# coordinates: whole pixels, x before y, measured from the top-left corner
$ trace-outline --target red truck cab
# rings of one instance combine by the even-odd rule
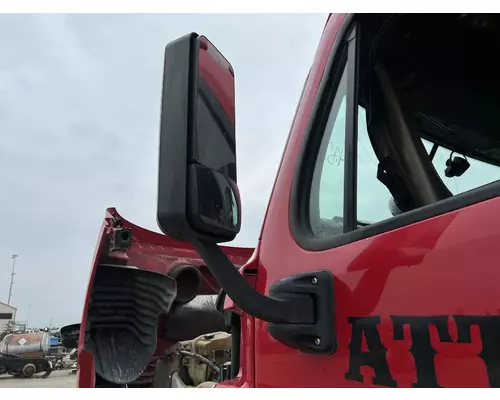
[[[178,293],[188,284],[166,278],[179,259],[193,259],[203,278],[196,295],[220,292],[233,341],[231,375],[213,380],[216,387],[500,387],[500,335],[500,299],[496,286],[500,278],[493,251],[500,236],[500,220],[495,219],[500,205],[500,136],[496,127],[500,108],[497,52],[500,20],[496,15],[463,14],[359,15],[333,14],[328,18],[293,121],[256,249],[233,249],[216,244],[231,241],[241,227],[241,204],[237,188],[234,119],[234,72],[229,63],[205,37],[191,34],[166,46],[160,142],[158,225],[167,236],[147,233],[130,224],[132,247],[110,251],[113,211],[108,215],[92,272],[79,336],[89,338],[89,309],[99,315],[92,323],[106,327],[115,309],[103,294],[99,307],[92,308],[96,271],[112,262],[99,260],[105,245],[107,256],[119,250],[112,264],[136,267],[155,273],[136,287],[155,281],[161,293],[155,302],[166,312],[153,315],[158,340],[143,341],[152,357],[141,365],[168,359],[164,351],[171,343],[162,342],[163,326]],[[79,387],[92,387],[106,375],[108,383],[131,384],[122,356],[116,349],[104,354],[96,350],[99,334],[91,342],[80,340],[79,363]],[[141,358],[140,339],[127,356]],[[119,320],[124,332],[139,329]],[[96,358],[102,364],[96,373]]]

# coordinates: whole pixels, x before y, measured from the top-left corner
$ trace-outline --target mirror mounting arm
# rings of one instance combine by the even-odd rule
[[[208,267],[228,296],[245,312],[257,318],[268,322],[296,324],[304,323],[306,324],[314,322],[314,302],[312,297],[305,294],[296,294],[288,296],[284,295],[276,298],[266,296],[253,289],[244,277],[241,276],[237,268],[235,267],[216,243],[206,240],[198,240],[193,242],[196,249],[205,261]]]
[[[239,308],[254,317],[268,322],[268,331],[275,339],[288,346],[307,353],[326,354],[333,354],[337,346],[334,322],[334,314],[333,277],[330,271],[326,270],[309,272],[285,278],[271,285],[269,292],[271,296],[266,296],[255,290],[239,272],[215,242],[201,239],[194,239],[193,244],[224,291]]]

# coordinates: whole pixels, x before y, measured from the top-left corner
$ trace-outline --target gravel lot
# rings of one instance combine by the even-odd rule
[[[15,378],[9,375],[0,375],[0,389],[3,388],[76,388],[76,374],[71,374],[70,370],[57,370],[52,372],[48,378],[44,379],[33,377],[29,379],[23,378]]]

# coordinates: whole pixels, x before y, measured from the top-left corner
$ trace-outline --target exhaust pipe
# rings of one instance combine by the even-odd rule
[[[177,284],[177,296],[174,302],[178,305],[183,305],[192,301],[198,294],[202,285],[202,276],[198,268],[190,265],[180,265],[173,268],[168,274],[168,275],[176,280]]]

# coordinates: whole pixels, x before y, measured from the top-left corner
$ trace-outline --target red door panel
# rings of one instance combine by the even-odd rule
[[[495,211],[500,205],[500,199],[493,199],[467,208],[334,249],[320,252],[310,252],[300,249],[289,235],[264,236],[260,252],[260,268],[265,269],[267,280],[258,282],[259,289],[268,291],[270,284],[286,276],[311,270],[330,269],[335,277],[336,324],[338,335],[338,350],[332,357],[302,354],[275,341],[267,332],[265,322],[256,321],[256,385],[262,387],[339,387],[384,386],[410,387],[415,386],[473,387],[498,386],[499,347],[500,321],[500,296],[498,292],[500,272],[496,258],[492,254],[500,240],[500,217],[495,217]],[[270,244],[280,242],[280,252]]]
[[[298,246],[290,231],[289,212],[290,193],[298,155],[327,58],[345,16],[333,15],[328,21],[294,122],[269,204],[260,242],[257,251],[259,267],[256,289],[268,294],[270,285],[285,277],[309,271],[328,269],[334,274],[335,319],[338,347],[336,353],[330,356],[304,354],[280,344],[268,334],[266,322],[255,320],[255,381],[257,387],[410,387],[414,386],[475,387],[500,386],[500,344],[500,296],[497,289],[500,278],[496,252],[500,238],[500,217],[497,212],[500,202],[497,198],[372,237],[325,251],[306,251]]]

